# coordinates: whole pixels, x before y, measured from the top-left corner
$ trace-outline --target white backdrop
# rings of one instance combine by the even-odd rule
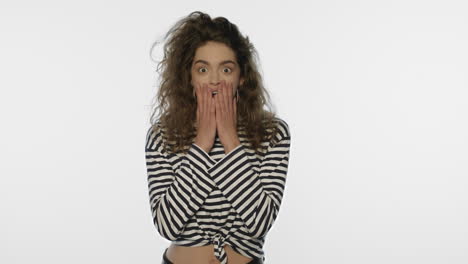
[[[149,126],[150,105],[155,92],[155,64],[149,57],[150,45],[179,19],[196,10],[228,18],[255,44],[260,56],[262,73],[279,115],[288,122],[291,132],[290,164],[283,205],[265,244],[266,263],[374,264],[397,263],[468,263],[468,123],[467,89],[468,57],[468,5],[466,1],[370,1],[307,1],[301,2],[229,1],[3,1],[0,5],[0,113],[1,117],[0,160],[0,263],[76,264],[87,263],[160,263],[163,251],[170,242],[160,237],[152,223],[147,186],[144,146],[145,134]]]

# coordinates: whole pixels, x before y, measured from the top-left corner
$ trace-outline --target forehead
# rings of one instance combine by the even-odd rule
[[[226,60],[231,60],[235,61],[235,54],[233,50],[229,47],[223,43],[216,42],[212,41],[208,41],[208,42],[201,46],[196,49],[195,56],[195,60],[200,59],[216,63]]]

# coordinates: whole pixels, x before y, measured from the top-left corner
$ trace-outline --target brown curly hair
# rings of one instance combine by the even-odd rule
[[[238,129],[242,126],[252,148],[257,153],[262,152],[261,141],[268,141],[272,144],[276,139],[278,120],[270,102],[270,97],[263,84],[262,78],[257,68],[258,54],[248,37],[242,36],[236,25],[223,17],[217,17],[213,19],[207,14],[199,11],[194,11],[174,24],[163,38],[167,40],[164,46],[164,56],[157,66],[157,71],[160,75],[159,90],[155,97],[156,101],[151,116],[152,129],[156,129],[157,124],[164,127],[166,142],[174,142],[174,144],[167,144],[164,148],[174,153],[180,151],[186,152],[189,146],[196,135],[195,128],[197,101],[193,94],[190,68],[197,48],[209,41],[224,43],[233,50],[241,70],[240,77],[244,77],[244,82],[238,87],[239,99],[237,110]],[[152,49],[160,42],[156,41],[151,47],[150,56]],[[264,109],[265,104],[270,111]],[[159,115],[155,116],[158,109]]]

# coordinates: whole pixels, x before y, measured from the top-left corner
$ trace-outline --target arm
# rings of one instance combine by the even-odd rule
[[[192,144],[186,156],[184,156],[179,166],[174,168],[173,160],[162,150],[162,136],[160,128],[154,131],[150,128],[147,134],[145,147],[147,174],[150,204],[154,224],[157,228],[158,232],[165,238],[172,241],[176,239],[184,229],[189,219],[200,209],[207,197],[212,191],[215,185],[207,171],[207,169],[216,163],[199,146]]]
[[[289,159],[290,139],[290,135],[288,125],[283,121],[279,123],[278,143],[269,146],[267,152],[261,162],[259,170],[255,167],[253,162],[249,159],[250,154],[242,144],[232,150],[221,160],[209,169],[208,172],[216,184],[223,193],[226,198],[233,206],[243,220],[251,236],[256,238],[264,236],[271,228],[279,212],[285,186]]]

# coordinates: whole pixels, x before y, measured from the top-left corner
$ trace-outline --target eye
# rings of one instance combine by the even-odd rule
[[[199,68],[198,71],[200,72],[201,69],[207,69],[203,67],[201,68]],[[205,72],[206,72],[206,71],[205,70]]]
[[[225,68],[223,69],[228,69],[229,71],[227,72],[232,72],[232,69],[230,68]]]

